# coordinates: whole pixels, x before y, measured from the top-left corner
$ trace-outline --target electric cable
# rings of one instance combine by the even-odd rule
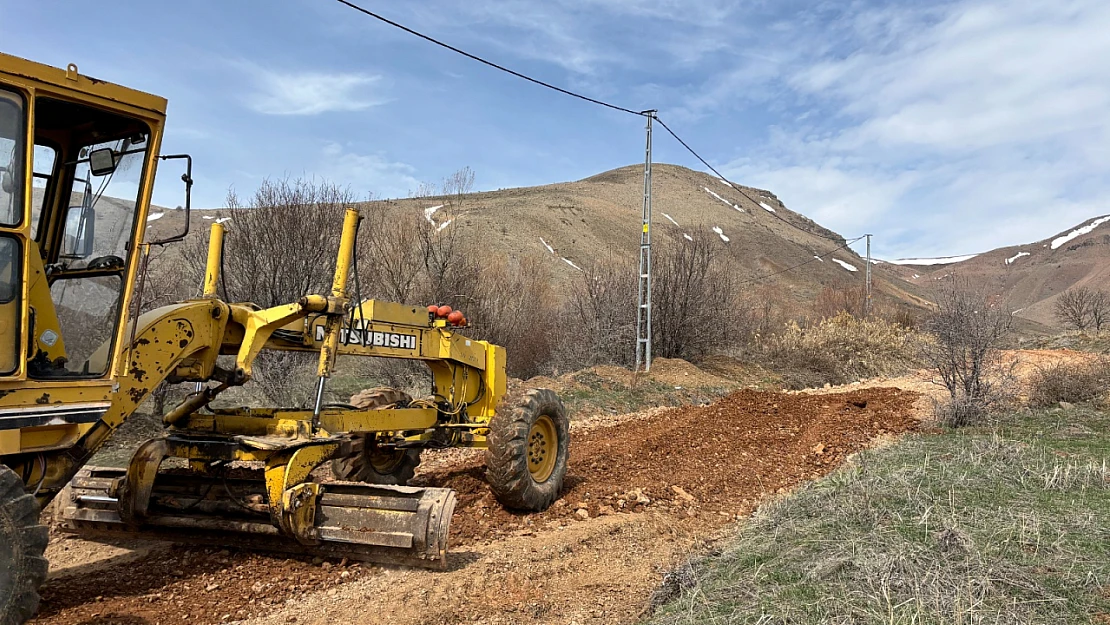
[[[626,113],[642,117],[649,116],[656,121],[685,149],[713,173],[756,206],[761,204],[748,194],[740,185],[729,180],[695,150],[650,109],[637,111],[577,93],[529,76],[488,60],[422,33],[360,6],[348,0],[337,0],[337,2],[368,16],[419,38],[473,60],[526,81],[581,100]],[[843,239],[834,238],[797,225],[785,219],[774,211],[767,211],[772,217],[801,232],[840,244]],[[816,258],[791,268],[796,268],[814,261]],[[846,244],[832,251],[838,251],[848,246]],[[862,236],[850,242],[859,241]]]
[[[634,110],[583,95],[526,75],[475,55],[410,28],[357,5],[347,0],[337,0],[338,2],[375,19],[439,46],[483,64],[535,84],[575,98],[615,110],[639,116],[645,116],[648,112]]]
[[[653,119],[659,123],[665,130],[700,162],[731,187],[757,206],[761,204],[742,189],[742,186],[727,179],[715,168],[711,165],[695,150],[657,116],[653,115]],[[773,217],[793,228],[814,236],[839,243],[841,240],[818,233],[808,229],[803,228],[783,218],[773,211],[766,211]]]

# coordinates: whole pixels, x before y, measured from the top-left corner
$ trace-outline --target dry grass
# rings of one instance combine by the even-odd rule
[[[682,583],[668,592],[681,596],[656,615],[657,623],[893,623],[1026,624],[1099,622],[1110,610],[1110,414],[1086,409],[1062,413],[1038,412],[1013,415],[993,431],[965,429],[912,437],[896,445],[863,453],[848,466],[792,495],[764,507],[722,554],[693,563],[692,571],[671,577]]]
[[[1062,361],[1039,367],[1033,371],[1028,381],[1028,401],[1031,406],[1038,407],[1050,406],[1062,402],[1076,403],[1094,400],[1104,395],[1110,383],[1110,360],[1104,357],[1091,361],[1074,362]]]
[[[763,351],[773,369],[783,375],[787,386],[794,389],[821,386],[825,384],[841,384],[869,377],[902,373],[915,365],[917,335],[902,326],[879,319],[859,319],[846,313],[842,313],[805,328],[791,321],[781,333],[764,339]]]

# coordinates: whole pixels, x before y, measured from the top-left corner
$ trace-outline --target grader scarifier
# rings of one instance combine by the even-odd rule
[[[91,535],[141,534],[169,539],[442,568],[455,496],[451,489],[407,487],[422,450],[461,446],[487,448],[487,475],[492,491],[506,507],[528,511],[544,510],[558,495],[568,463],[569,433],[565,409],[555,393],[539,388],[506,400],[505,349],[463,336],[456,323],[424,308],[348,297],[347,285],[360,217],[355,209],[346,211],[331,291],[270,309],[218,298],[224,230],[219,223],[211,228],[203,297],[134,315],[141,307],[142,269],[152,246],[181,241],[188,232],[191,158],[159,155],[166,100],[80,75],[74,65],[63,71],[0,54],[0,608],[1,624],[21,623],[34,613],[46,571],[46,528],[39,524],[39,509],[52,501],[60,528]],[[262,350],[318,352],[316,400],[310,409],[208,407],[224,390],[248,383]],[[354,397],[353,404],[325,404],[325,387],[339,355],[419,360],[429,365],[433,382],[428,397],[414,399],[395,389],[377,389]],[[165,434],[140,445],[125,470],[85,466],[90,458],[162,381],[195,384],[196,390],[164,417]],[[158,241],[145,241],[156,161],[187,158],[184,233]]]

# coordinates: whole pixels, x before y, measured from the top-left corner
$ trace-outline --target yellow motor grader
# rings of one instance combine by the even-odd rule
[[[189,227],[192,158],[160,154],[166,100],[86,76],[71,65],[63,71],[0,53],[0,625],[20,624],[37,610],[38,588],[46,576],[47,529],[40,523],[40,509],[52,501],[61,529],[95,535],[135,534],[271,550],[436,567],[444,567],[455,494],[450,489],[407,487],[422,449],[462,446],[487,448],[487,478],[494,494],[506,507],[528,511],[544,510],[558,495],[567,466],[569,431],[565,407],[552,391],[537,388],[507,400],[504,348],[464,336],[456,322],[426,308],[349,297],[347,286],[359,221],[357,210],[346,211],[331,291],[270,309],[218,298],[224,226],[212,226],[202,297],[140,313],[145,269],[151,247],[183,240]],[[215,408],[209,404],[226,389],[247,384],[262,350],[314,351],[319,357],[315,404],[310,408]],[[415,399],[391,388],[358,394],[349,405],[325,403],[325,387],[339,354],[425,361],[432,373],[430,395]],[[162,382],[193,384],[194,391],[164,416],[164,434],[139,446],[125,470],[86,466],[91,457]],[[185,165],[184,233],[148,242],[149,202],[158,161],[181,160]]]

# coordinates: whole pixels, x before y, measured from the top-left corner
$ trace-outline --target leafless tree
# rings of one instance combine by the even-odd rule
[[[604,261],[585,265],[580,276],[569,285],[569,293],[564,305],[564,313],[560,316],[567,321],[559,326],[566,338],[560,341],[559,360],[568,369],[603,363],[609,364],[632,365],[635,341],[635,302],[637,290],[636,269],[632,262],[616,259],[611,256]]]
[[[1054,314],[1057,320],[1065,325],[1081,331],[1086,329],[1091,325],[1093,309],[1096,303],[1096,299],[1106,299],[1099,298],[1094,290],[1081,286],[1070,288],[1059,295],[1054,306]],[[1100,311],[1099,318],[1104,317],[1105,313]],[[1105,308],[1105,304],[1102,304],[1101,308]]]
[[[267,180],[244,202],[232,191],[228,194],[227,203],[232,212],[226,226],[222,279],[229,299],[254,303],[266,307],[292,302],[309,293],[325,293],[330,289],[345,208],[354,202],[353,193],[328,181],[295,179]],[[197,285],[203,275],[208,241],[202,237],[190,250],[188,263]]]
[[[306,294],[329,292],[332,281],[345,208],[355,201],[350,191],[326,181],[284,178],[264,181],[248,199],[242,200],[233,192],[228,193],[227,204],[231,212],[225,240],[219,294],[232,302],[248,302],[267,307],[294,302]],[[271,401],[284,406],[300,405],[308,397],[311,386],[312,355],[263,352],[257,362],[254,383]],[[203,278],[207,253],[207,237],[198,237],[183,252],[190,285],[200,285]],[[371,233],[362,232],[359,239]]]
[[[1097,290],[1092,298],[1090,320],[1093,327],[1096,332],[1100,332],[1110,319],[1110,294],[1101,290]]]
[[[653,259],[653,354],[657,356],[698,360],[725,346],[730,325],[726,322],[733,310],[736,295],[734,291],[732,275],[717,261],[721,250],[720,244],[707,237],[700,237],[691,241],[668,231],[658,238]]]
[[[475,180],[475,173],[468,165],[458,170],[443,180],[442,188],[442,195],[449,199],[452,203],[452,210],[457,214],[463,204],[464,197],[472,192]]]
[[[420,252],[422,257],[425,283],[422,294],[427,303],[457,305],[476,290],[483,265],[488,263],[489,259],[478,247],[479,238],[476,233],[466,231],[460,223],[452,223],[445,227],[429,225],[419,231]]]
[[[423,298],[423,233],[431,227],[421,215],[389,215],[383,210],[370,215],[363,227],[363,232],[373,232],[373,236],[360,237],[359,262],[360,283],[365,290],[364,297],[371,296],[397,302],[414,303],[432,303],[419,301]]]
[[[557,297],[552,286],[548,265],[536,257],[526,256],[518,259],[488,259],[478,269],[478,277],[467,297],[456,298],[455,308],[462,310],[475,327],[466,333],[476,338],[490,341],[506,348],[508,374],[515,377],[526,378],[550,372],[552,357],[556,344],[552,328],[557,308]]]
[[[438,193],[437,185],[429,182],[419,182],[417,189],[410,189],[408,192],[408,198],[424,198],[435,197]]]
[[[1003,338],[1012,326],[1012,314],[982,291],[973,287],[966,280],[954,277],[939,288],[936,294],[936,309],[924,323],[924,329],[932,336],[922,344],[923,358],[936,373],[949,394],[949,401],[940,407],[941,417],[953,426],[970,425],[981,421],[1001,398],[999,385],[1005,371],[1000,345]]]

